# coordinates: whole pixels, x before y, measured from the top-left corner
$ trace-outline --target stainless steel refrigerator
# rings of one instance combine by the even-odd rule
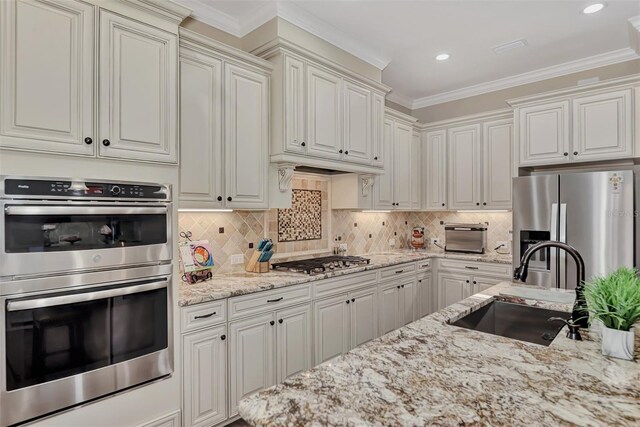
[[[550,174],[513,178],[513,240],[514,268],[518,266],[521,256],[528,247],[541,241],[550,240],[562,241],[576,248],[584,258],[587,281],[594,276],[604,275],[622,266],[636,266],[636,244],[637,238],[635,201],[639,185],[633,181],[638,178],[638,169],[610,171]],[[574,289],[576,285],[576,267],[572,259],[562,250],[547,248],[536,253],[530,262],[527,283],[548,287]]]

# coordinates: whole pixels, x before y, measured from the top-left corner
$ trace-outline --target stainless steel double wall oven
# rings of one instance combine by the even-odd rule
[[[170,375],[173,371],[172,326],[172,247],[171,238],[172,208],[170,187],[158,184],[86,181],[79,179],[60,179],[0,177],[0,322],[1,343],[0,348],[0,427],[19,424]]]

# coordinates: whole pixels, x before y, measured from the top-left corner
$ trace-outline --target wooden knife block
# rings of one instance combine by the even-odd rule
[[[257,262],[262,252],[255,250],[248,262],[246,263],[245,268],[246,272],[262,273],[266,273],[270,271],[270,262]]]

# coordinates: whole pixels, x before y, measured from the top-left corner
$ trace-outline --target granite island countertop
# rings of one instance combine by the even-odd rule
[[[180,284],[179,295],[179,306],[186,306],[284,287],[365,271],[382,268],[389,266],[427,259],[440,258],[508,264],[512,262],[512,256],[497,253],[479,254],[444,253],[443,251],[421,251],[395,250],[397,251],[359,255],[370,259],[370,263],[365,266],[356,267],[320,274],[313,275],[273,270],[268,273],[250,273],[242,271],[215,274],[212,279],[194,284],[187,284],[178,279]]]
[[[413,426],[434,425],[514,425],[541,426],[566,425],[640,425],[640,367],[637,344],[635,362],[602,357],[596,331],[582,331],[584,341],[572,341],[565,337],[563,329],[549,347],[519,341],[452,326],[445,323],[449,318],[453,321],[481,307],[502,294],[513,294],[514,284],[502,283],[355,349],[343,356],[288,379],[283,383],[243,399],[239,406],[240,415],[249,423],[256,426],[277,425]],[[522,303],[569,312],[572,304],[545,302],[538,299],[517,300]]]

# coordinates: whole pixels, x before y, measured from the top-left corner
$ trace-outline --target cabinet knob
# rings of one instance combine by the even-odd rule
[[[475,281],[473,281],[473,284],[477,284],[477,282]]]
[[[342,154],[343,152],[342,148],[341,150],[340,148],[339,153]]]
[[[574,150],[573,155],[578,155],[579,154],[576,150],[575,152]]]
[[[89,145],[92,144],[93,141],[91,137],[85,137],[84,140],[85,144]]]
[[[353,298],[352,297],[351,302],[355,302],[355,298]]]
[[[469,283],[471,281],[467,280],[466,279],[466,283]]]
[[[564,152],[563,154],[564,156],[568,156],[570,154],[568,152]]]
[[[232,197],[230,195],[228,198],[227,196],[227,201],[231,202],[232,201]]]
[[[398,284],[397,289],[400,289],[400,286]]]
[[[218,196],[217,199],[217,201],[222,201],[223,200],[222,196]]]
[[[476,205],[479,206],[480,204],[481,203],[477,202]]]
[[[275,323],[276,322],[272,320],[271,322],[270,320],[270,324],[272,327]]]
[[[226,335],[221,335],[220,339],[223,340],[227,339],[226,338]]]
[[[483,202],[483,206],[486,206],[488,204],[485,202]]]
[[[108,139],[104,139],[102,142],[102,143],[104,146],[108,146],[110,145],[110,141]]]
[[[303,140],[303,142],[301,142],[301,146],[304,147],[306,146],[306,144]]]
[[[347,151],[345,151],[345,155],[348,155],[350,153]]]
[[[401,285],[401,288],[404,288],[405,286],[406,285]]]
[[[279,319],[278,322],[280,324],[284,323],[283,322],[283,319]]]
[[[375,160],[377,161],[378,160],[378,156],[375,156],[374,159]]]
[[[423,280],[418,280],[419,283],[423,282],[421,281]]]
[[[443,208],[445,205],[445,203],[442,203]]]
[[[350,301],[348,300],[347,299],[346,304],[350,304]]]

